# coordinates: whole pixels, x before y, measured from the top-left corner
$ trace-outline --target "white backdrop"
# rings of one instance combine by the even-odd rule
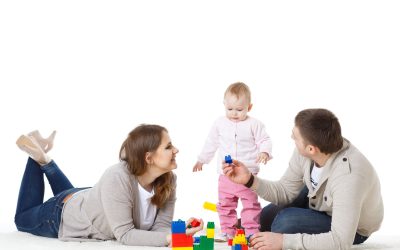
[[[203,201],[217,202],[217,178],[215,162],[205,166],[204,172],[193,174],[191,170],[213,120],[224,112],[222,103],[223,93],[228,84],[238,81],[246,82],[252,90],[254,107],[250,114],[264,122],[274,142],[274,159],[260,171],[261,177],[277,180],[285,170],[294,145],[290,138],[294,115],[303,108],[321,107],[330,109],[339,117],[344,135],[358,147],[372,162],[380,176],[385,205],[385,219],[380,233],[398,233],[398,173],[397,146],[400,140],[399,93],[394,87],[400,83],[400,5],[398,1],[280,1],[276,2],[252,1],[20,1],[0,1],[0,100],[1,118],[0,141],[1,166],[0,173],[0,232],[14,231],[13,216],[26,157],[14,144],[19,134],[38,129],[46,136],[55,128],[58,132],[51,154],[76,186],[90,186],[95,184],[104,170],[118,160],[119,147],[129,131],[141,123],[157,123],[167,127],[174,144],[179,148],[177,174],[179,179],[178,198],[175,217],[185,219],[192,216],[217,221],[216,213],[202,210]]]

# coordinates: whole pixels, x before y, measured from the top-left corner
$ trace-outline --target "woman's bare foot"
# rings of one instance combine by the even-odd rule
[[[21,135],[17,140],[16,143],[19,148],[29,154],[31,158],[37,162],[41,165],[45,165],[47,164],[51,161],[50,157],[46,154],[34,137],[25,135]]]
[[[38,130],[35,130],[31,132],[27,135],[33,137],[37,142],[45,153],[49,152],[52,148],[53,147],[53,143],[56,133],[56,131],[53,131],[51,135],[47,138],[43,138]]]

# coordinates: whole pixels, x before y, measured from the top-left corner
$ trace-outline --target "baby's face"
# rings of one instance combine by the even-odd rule
[[[227,94],[224,99],[224,103],[225,107],[226,115],[229,120],[234,121],[234,122],[243,121],[247,118],[247,114],[249,110],[250,104],[246,97],[244,96],[239,96],[239,98],[235,97],[237,95]]]

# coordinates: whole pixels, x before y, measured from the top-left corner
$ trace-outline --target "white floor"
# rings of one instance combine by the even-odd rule
[[[62,242],[57,239],[53,239],[35,236],[29,234],[18,232],[13,232],[9,233],[0,233],[0,249],[5,250],[55,250],[103,250],[108,249],[117,250],[150,249],[155,249],[159,250],[166,249],[172,249],[170,248],[148,247],[135,247],[122,245],[114,241],[98,242],[86,242],[82,243],[76,242]],[[377,234],[372,236],[363,244],[353,247],[352,249],[392,249],[400,249],[400,235],[381,235]],[[230,249],[226,243],[215,243],[215,250],[226,250]]]

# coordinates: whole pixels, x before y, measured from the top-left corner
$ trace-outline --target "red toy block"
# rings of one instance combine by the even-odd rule
[[[201,225],[199,224],[201,224],[199,220],[195,219],[190,223],[190,227],[197,227]]]
[[[181,234],[172,234],[172,247],[192,247],[193,245],[193,238],[191,235]]]

